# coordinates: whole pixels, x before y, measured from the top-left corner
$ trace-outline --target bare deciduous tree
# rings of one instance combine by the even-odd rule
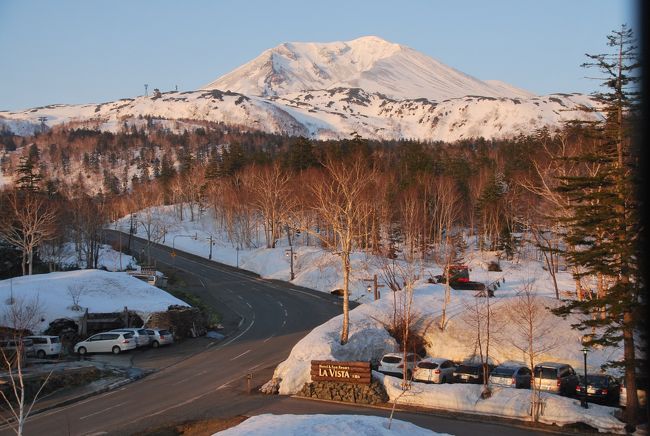
[[[328,158],[324,164],[324,177],[315,180],[310,187],[313,195],[313,201],[312,209],[329,228],[332,232],[333,241],[329,241],[326,233],[315,232],[310,228],[302,226],[304,231],[311,232],[332,249],[341,258],[343,277],[343,323],[340,340],[341,344],[347,343],[349,330],[349,285],[351,265],[350,256],[356,241],[363,239],[367,231],[367,227],[360,225],[366,221],[373,208],[365,206],[373,197],[373,187],[376,174],[376,170],[368,165],[360,153],[345,163]]]
[[[40,394],[51,376],[51,371],[46,377],[35,394],[31,399],[27,397],[27,389],[23,369],[25,362],[25,346],[22,337],[29,331],[35,327],[40,320],[42,309],[37,298],[32,301],[17,299],[8,306],[3,315],[3,324],[11,327],[11,337],[7,338],[15,345],[15,349],[0,348],[4,369],[8,374],[8,388],[0,390],[0,394],[11,416],[5,419],[6,423],[13,429],[18,436],[23,434],[25,423]]]
[[[522,352],[524,359],[533,371],[539,357],[557,347],[557,338],[553,336],[553,328],[556,318],[545,307],[542,300],[538,297],[533,288],[533,282],[529,281],[523,285],[514,299],[509,302],[506,308],[507,318],[516,334],[511,339],[512,345]],[[533,377],[531,385],[531,416],[534,421],[538,420],[540,409],[540,398],[539,385],[535,383]]]
[[[53,238],[56,232],[57,210],[54,203],[41,195],[33,193],[14,190],[2,194],[0,212],[0,236],[8,242],[22,250],[22,269],[23,275],[32,274],[33,270],[33,259],[35,250],[43,243]]]

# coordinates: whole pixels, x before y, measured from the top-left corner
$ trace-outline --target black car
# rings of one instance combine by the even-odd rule
[[[459,383],[482,384],[484,381],[484,375],[483,364],[462,364],[457,367],[453,374],[453,379],[454,383]],[[494,365],[488,364],[484,364],[487,368],[488,377],[490,373],[494,369]]]
[[[587,374],[587,395],[588,401],[608,405],[618,405],[620,393],[620,383],[612,376],[604,374]],[[579,382],[576,388],[576,397],[581,398],[584,393],[584,376],[579,376]]]

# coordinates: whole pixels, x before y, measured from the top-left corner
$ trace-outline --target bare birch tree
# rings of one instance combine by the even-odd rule
[[[27,397],[27,389],[24,371],[25,359],[25,348],[23,337],[37,325],[42,315],[42,309],[37,298],[32,301],[27,301],[20,299],[15,299],[5,310],[3,317],[3,324],[11,327],[12,333],[8,339],[14,344],[15,348],[11,349],[0,348],[4,369],[8,374],[8,387],[0,390],[0,394],[9,413],[9,418],[5,418],[6,423],[11,427],[18,436],[22,436],[25,423],[41,393],[51,375],[51,371],[40,385],[39,389],[31,399]]]
[[[2,195],[0,213],[0,236],[10,244],[19,248],[22,252],[22,258],[21,262],[23,275],[31,275],[33,271],[33,263],[35,250],[42,244],[55,236],[57,217],[57,210],[55,204],[42,195],[28,192],[13,190]]]
[[[534,290],[532,281],[527,281],[519,291],[514,299],[509,302],[506,308],[506,316],[515,333],[511,338],[512,345],[522,352],[523,357],[532,371],[538,362],[538,358],[555,348],[557,344],[557,338],[553,334],[553,328],[556,318],[547,309]],[[533,376],[531,386],[531,416],[534,422],[538,420],[540,411],[540,396],[539,385],[535,381]]]
[[[371,201],[373,194],[372,190],[377,170],[369,166],[363,156],[358,154],[347,162],[341,162],[328,158],[324,163],[324,177],[315,180],[310,187],[313,195],[313,201],[312,209],[331,230],[334,237],[333,243],[327,240],[327,235],[304,226],[302,230],[310,232],[316,236],[331,247],[333,252],[340,257],[343,274],[343,323],[340,340],[341,344],[347,343],[349,330],[349,286],[351,266],[350,255],[355,246],[356,241],[364,238],[367,227],[359,225],[365,222],[372,210],[370,207],[365,207],[364,203]]]

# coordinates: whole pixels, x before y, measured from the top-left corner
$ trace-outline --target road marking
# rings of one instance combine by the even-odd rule
[[[196,374],[197,375],[202,375],[208,372],[209,372],[209,370],[205,370]]]
[[[245,302],[245,303],[248,307],[252,309],[252,307],[250,303],[246,301]]]
[[[173,385],[177,385],[185,382],[190,379],[194,378],[194,376],[191,376],[184,378],[177,381],[171,384]]]
[[[202,279],[199,278],[199,280],[201,284],[205,289],[206,287],[206,286],[202,280]]]
[[[288,312],[285,307],[284,312],[285,317],[288,317]]]
[[[254,366],[247,369],[249,370],[246,371],[251,371],[256,368],[260,366],[262,364],[258,364]]]
[[[270,336],[263,341],[265,343],[269,340],[275,336],[275,334],[274,334]]]
[[[103,409],[85,416],[79,418],[80,420],[84,420],[85,419],[107,411],[121,406],[129,402],[127,401],[125,402],[119,403],[111,407],[105,408],[103,408]]]
[[[250,325],[243,331],[240,334],[226,342],[220,345],[219,348],[222,348],[231,343],[243,335],[253,326],[255,322],[255,318],[253,316],[253,318]]]
[[[229,360],[232,361],[238,359],[238,358],[243,356],[251,351],[251,349],[248,350],[235,357]]]

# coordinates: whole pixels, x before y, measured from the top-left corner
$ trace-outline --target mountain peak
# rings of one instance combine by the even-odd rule
[[[472,95],[491,97],[515,97],[532,96],[527,92],[506,84],[492,85],[454,69],[411,48],[387,41],[377,36],[365,36],[346,42],[341,41],[326,43],[300,42],[287,42],[265,51],[257,58],[212,82],[202,89],[213,89],[228,90],[248,95],[269,96],[279,96],[297,92],[335,88],[360,88],[371,93],[380,93],[396,100],[422,98],[438,101]]]

